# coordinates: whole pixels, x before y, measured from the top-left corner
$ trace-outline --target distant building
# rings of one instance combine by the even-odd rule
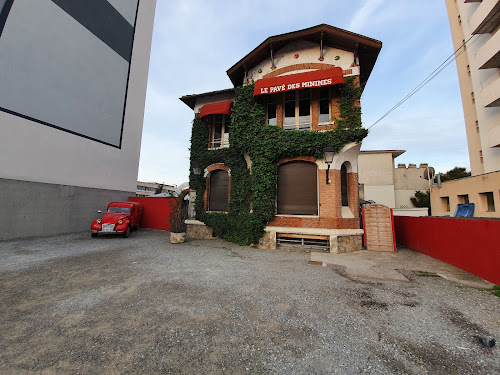
[[[159,190],[161,184],[154,182],[147,182],[137,181],[137,185],[136,196],[139,197],[145,197],[157,194],[156,192]],[[172,185],[167,185],[163,184],[162,189],[158,193],[170,192],[174,192],[176,191],[176,187]]]
[[[0,240],[28,236],[36,236],[88,230],[98,210],[104,210],[110,201],[125,200],[135,194],[141,142],[149,62],[156,1],[143,0],[59,1],[0,0],[0,228]]]
[[[376,203],[385,205],[391,208],[395,209],[395,215],[398,210],[402,211],[406,214],[411,215],[411,210],[415,211],[419,215],[426,215],[425,209],[415,209],[409,198],[414,196],[416,191],[425,191],[429,189],[429,181],[423,178],[425,171],[428,167],[428,164],[420,164],[418,168],[415,164],[409,164],[407,168],[405,164],[400,164],[395,168],[395,159],[406,151],[404,150],[371,150],[369,151],[361,151],[358,160],[358,179],[360,191],[360,198],[367,201],[371,200]]]
[[[432,214],[438,216],[454,215],[458,203],[475,203],[474,217],[500,217],[500,50],[500,0],[446,0],[453,43],[456,53],[456,61],[463,106],[472,177],[442,183],[441,187],[434,185],[431,190],[431,198]],[[466,47],[460,47],[465,43]]]

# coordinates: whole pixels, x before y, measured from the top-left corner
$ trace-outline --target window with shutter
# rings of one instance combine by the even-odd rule
[[[224,212],[228,210],[229,186],[229,176],[227,172],[223,170],[216,170],[210,173],[209,200],[208,207],[209,211],[222,211]]]
[[[277,208],[278,214],[301,215],[318,215],[317,169],[317,164],[305,162],[291,162],[279,166],[278,183],[278,197]]]

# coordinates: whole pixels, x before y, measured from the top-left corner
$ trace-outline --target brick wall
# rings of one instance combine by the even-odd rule
[[[330,170],[330,184],[326,184],[326,170],[318,170],[319,212],[319,217],[283,216],[277,216],[269,222],[268,226],[295,227],[302,227],[332,229],[359,229],[360,225],[359,219],[357,173],[348,173],[348,184],[349,206],[355,218],[342,218],[341,194],[340,185],[340,170]],[[313,162],[317,159],[312,157],[298,157],[280,160],[280,164],[287,162],[296,160]]]

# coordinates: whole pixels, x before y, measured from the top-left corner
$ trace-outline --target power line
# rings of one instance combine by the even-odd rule
[[[470,36],[470,38],[466,41],[451,55],[441,64],[428,76],[418,85],[409,93],[394,106],[381,117],[376,121],[369,127],[367,129],[371,128],[391,113],[417,92],[424,86],[434,78],[452,62],[466,50],[466,45],[473,37],[481,34],[488,26],[488,22],[486,22],[475,32],[475,34]],[[500,11],[499,9],[488,19],[494,19]],[[469,47],[475,42],[478,38],[475,38],[469,45]],[[457,55],[457,52],[463,47],[464,47],[462,51]]]
[[[422,88],[434,78],[451,63],[459,56],[465,51],[465,47],[457,56],[457,52],[469,42],[477,34],[473,35],[466,41],[452,54],[431,73],[418,85],[411,91],[402,99],[388,111],[376,121],[369,127],[367,129],[371,128],[382,120],[400,106]],[[469,46],[475,41],[474,40]]]

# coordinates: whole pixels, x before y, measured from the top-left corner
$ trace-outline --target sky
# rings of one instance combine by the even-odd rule
[[[225,71],[269,37],[302,29],[324,23],[379,40],[384,44],[361,98],[363,125],[368,128],[418,85],[454,52],[446,8],[444,0],[396,1],[368,0],[276,0],[272,1],[252,0],[158,0],[154,25],[138,178],[142,181],[151,181],[173,185],[178,185],[188,181],[191,126],[194,115],[193,111],[178,99],[183,95],[204,93],[233,87]],[[470,170],[462,105],[455,61],[391,114],[371,128],[369,134],[363,141],[362,150],[402,149],[405,153],[395,159],[395,163],[427,163],[435,168],[437,172],[445,172],[456,166],[462,166]]]

